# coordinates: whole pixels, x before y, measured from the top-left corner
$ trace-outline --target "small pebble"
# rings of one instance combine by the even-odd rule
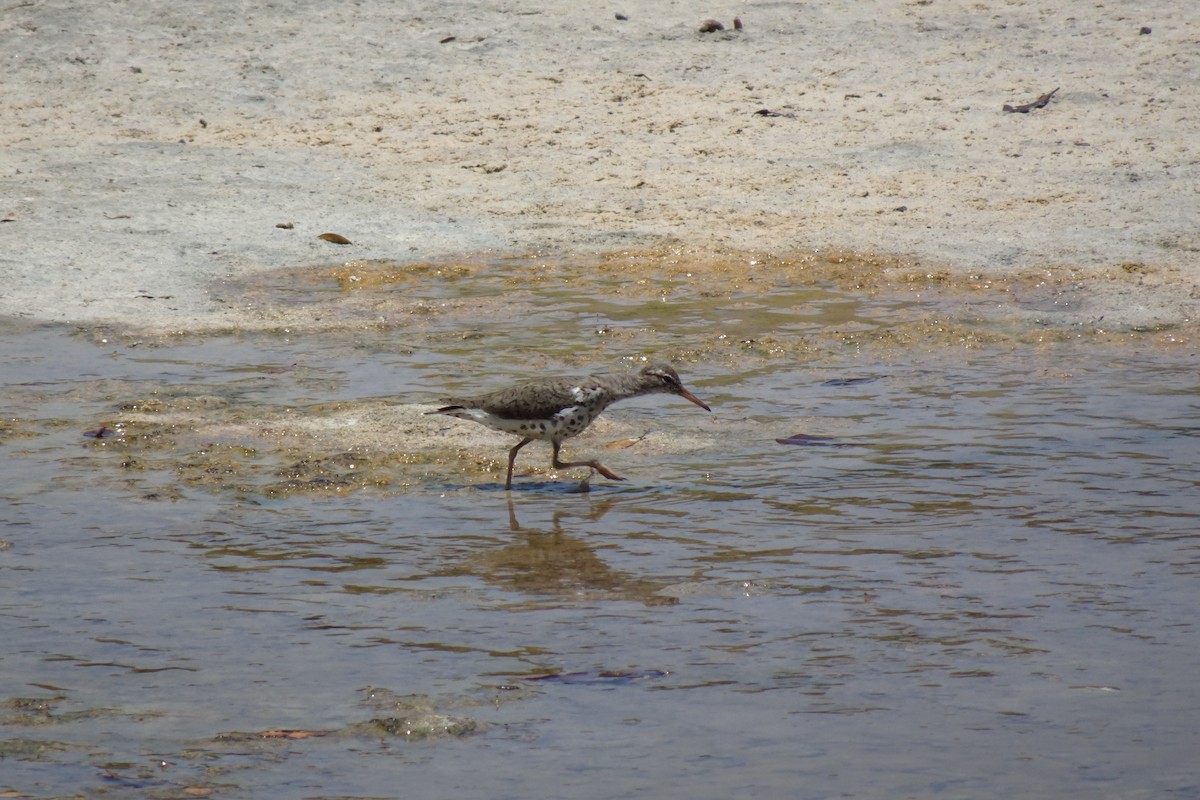
[[[722,31],[725,29],[722,23],[714,19],[706,19],[699,25],[699,32],[704,33],[708,33]]]

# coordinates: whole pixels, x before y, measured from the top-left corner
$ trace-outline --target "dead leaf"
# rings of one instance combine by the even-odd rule
[[[298,740],[329,735],[333,731],[325,730],[278,729],[261,732],[258,737],[265,739],[277,739]]]
[[[1039,109],[1046,106],[1059,89],[1057,86],[1055,89],[1040,96],[1032,102],[1015,106],[1008,104],[1003,104],[1003,111],[1011,113],[1028,113],[1034,109]]]
[[[837,441],[834,437],[815,435],[800,433],[789,437],[780,439],[775,439],[777,443],[785,445],[827,447],[843,447],[848,445]]]
[[[348,245],[353,243],[345,237],[335,233],[322,233],[318,238],[329,242],[341,245]]]
[[[863,377],[845,378],[831,379],[823,382],[819,385],[830,387],[842,387],[873,382],[878,380],[878,376],[872,376],[870,377]]]
[[[649,435],[649,430],[647,432],[638,437],[618,439],[608,443],[605,445],[606,449],[615,450],[626,449],[635,445],[643,440]]]
[[[621,439],[610,442],[605,445],[606,449],[613,450],[625,449],[631,447],[637,443],[640,439],[632,438],[628,438],[626,439]]]

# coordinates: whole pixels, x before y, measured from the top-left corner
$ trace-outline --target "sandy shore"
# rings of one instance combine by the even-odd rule
[[[541,252],[554,258],[677,244],[699,249],[795,254],[830,249],[880,254],[962,273],[998,274],[1063,269],[1109,282],[1112,307],[1137,306],[1137,317],[1159,322],[1191,318],[1200,284],[1200,54],[1200,6],[1174,2],[1114,3],[834,0],[822,3],[666,4],[590,7],[565,0],[488,4],[313,0],[241,14],[242,4],[133,1],[116,5],[11,1],[0,18],[6,65],[0,76],[0,314],[42,320],[131,323],[177,330],[236,324],[243,309],[213,291],[221,280],[272,268],[360,259],[430,259],[488,250],[503,254]],[[1057,88],[1048,105],[1025,114],[1002,112],[1003,103],[1027,103]],[[745,28],[702,34],[698,24],[713,16],[730,28],[736,14]],[[354,242],[344,247],[316,238],[329,231]]]

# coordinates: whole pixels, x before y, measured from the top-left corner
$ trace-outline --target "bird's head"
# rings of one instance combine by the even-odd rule
[[[650,391],[656,393],[670,393],[678,395],[704,409],[711,412],[711,408],[684,387],[678,374],[671,366],[663,364],[651,364],[642,369],[640,374],[646,379]]]

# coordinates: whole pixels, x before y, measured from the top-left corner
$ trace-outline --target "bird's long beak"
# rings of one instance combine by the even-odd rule
[[[685,388],[680,390],[679,395],[707,411],[711,412],[711,408]]]

